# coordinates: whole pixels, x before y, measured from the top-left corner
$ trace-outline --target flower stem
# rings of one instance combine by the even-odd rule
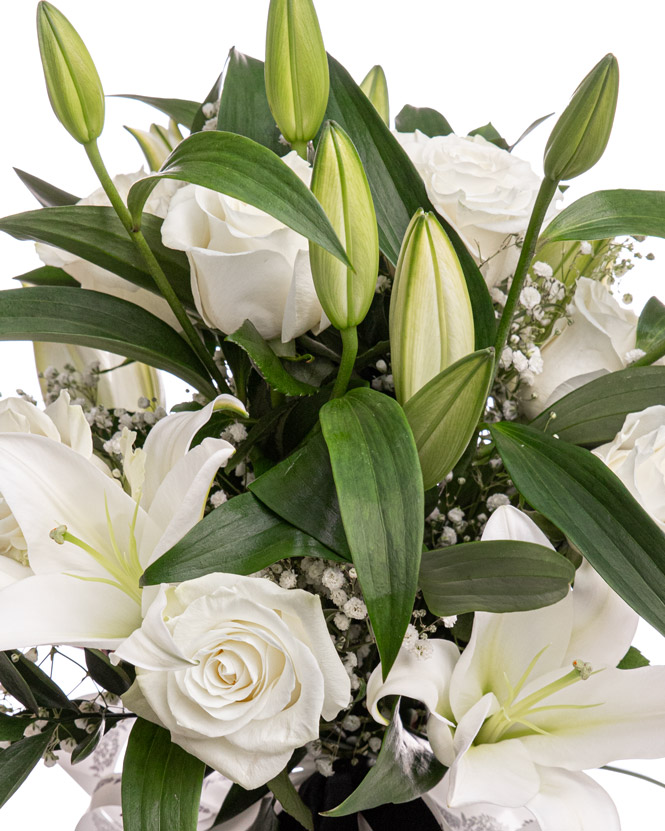
[[[337,377],[332,392],[331,398],[341,397],[346,391],[351,374],[353,370],[358,349],[357,327],[353,326],[348,328],[340,330],[343,348],[341,361]]]
[[[300,157],[307,161],[307,153],[308,143],[305,141],[296,141],[294,140],[291,144],[291,148],[297,152]]]
[[[180,325],[187,340],[222,392],[231,392],[223,376],[196,330],[140,229],[136,228],[129,211],[119,194],[104,164],[96,140],[84,145],[87,155],[98,178],[116,213],[143,259],[159,291],[168,303]]]
[[[509,336],[511,323],[528,270],[534,255],[539,233],[551,201],[555,194],[558,187],[558,182],[545,177],[541,184],[529,222],[508,296],[499,324],[495,345],[497,366]]]

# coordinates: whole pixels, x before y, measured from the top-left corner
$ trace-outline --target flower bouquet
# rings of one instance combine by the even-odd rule
[[[83,200],[22,170],[18,173],[43,207],[0,220],[0,231],[35,242],[44,265],[20,277],[23,289],[0,292],[0,339],[33,339],[46,407],[24,395],[0,400],[0,806],[9,799],[41,759],[62,765],[94,795],[78,830],[171,831],[263,829],[507,829],[605,831],[620,827],[609,795],[584,772],[621,758],[665,756],[665,668],[653,666],[631,645],[639,615],[665,634],[665,512],[660,495],[665,403],[665,306],[653,297],[638,317],[615,299],[611,286],[632,263],[634,237],[663,236],[664,193],[632,190],[598,191],[559,209],[562,191],[600,159],[609,138],[618,94],[618,62],[608,54],[584,78],[546,139],[542,181],[490,124],[461,137],[436,110],[405,106],[390,129],[387,81],[379,65],[358,85],[326,49],[310,0],[271,0],[264,62],[231,49],[223,72],[203,101],[134,96],[158,109],[169,122],[132,130],[150,171],[111,177],[96,143],[104,127],[104,93],[92,59],[72,24],[48,2],[38,3],[39,44],[49,97],[56,115],[88,157],[102,187]],[[179,376],[196,392],[167,413],[158,369]],[[60,662],[75,661],[88,687],[67,695],[57,683]]]

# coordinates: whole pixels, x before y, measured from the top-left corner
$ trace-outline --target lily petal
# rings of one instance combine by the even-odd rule
[[[620,831],[620,822],[616,807],[607,792],[589,776],[580,772],[572,772],[558,768],[549,768],[537,767],[541,780],[540,792],[525,806],[530,810],[540,826],[541,831],[616,831]]]
[[[93,455],[93,443],[91,430],[80,405],[71,405],[70,397],[67,390],[62,390],[57,400],[46,407],[44,412],[51,420],[58,430],[62,442],[70,447],[78,453],[88,459]]]

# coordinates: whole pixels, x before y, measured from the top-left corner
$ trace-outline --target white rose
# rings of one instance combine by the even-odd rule
[[[330,639],[318,597],[302,590],[285,590],[264,579],[215,573],[170,587],[162,585],[157,593],[144,589],[144,623],[120,647],[114,655],[137,666],[136,682],[122,699],[135,713],[168,729],[174,742],[247,790],[259,787],[282,771],[294,749],[318,738],[320,717],[330,720],[349,703],[350,680]],[[151,594],[152,604],[145,600]]]
[[[519,256],[516,240],[524,236],[541,181],[528,163],[477,135],[472,137],[454,135],[429,137],[418,131],[414,133],[396,133],[397,137],[412,160],[425,183],[428,196],[434,207],[456,230],[480,266],[488,286],[492,288],[513,273]],[[552,216],[557,211],[552,206],[547,216]]]
[[[38,255],[46,265],[62,268],[68,274],[76,280],[85,289],[99,291],[128,301],[140,306],[176,328],[180,327],[166,300],[153,292],[143,289],[115,274],[63,250],[37,242],[36,247]],[[165,216],[170,199],[180,186],[179,182],[164,180],[157,185],[146,202],[145,211],[161,218]],[[121,174],[113,177],[113,182],[120,195],[125,202],[130,189],[133,184],[147,175],[142,170],[129,174]],[[80,200],[77,205],[110,206],[110,202],[103,189],[99,188],[87,197]]]
[[[636,413],[632,413],[627,416],[621,429],[612,442],[602,445],[593,451],[615,474],[663,531],[665,531],[665,406],[657,405]]]
[[[531,418],[571,391],[604,374],[622,369],[628,365],[636,339],[637,316],[628,308],[622,307],[603,284],[582,276],[578,281],[572,304],[571,325],[565,318],[555,324],[552,337],[541,348],[542,372],[534,377],[532,384],[521,384],[520,396],[525,414]]]
[[[317,334],[329,325],[316,295],[310,270],[307,240],[268,214],[239,200],[196,185],[187,185],[178,192],[172,200],[162,228],[162,239],[165,246],[186,252],[190,263],[192,290],[197,308],[207,325],[228,334],[238,329],[247,318],[266,340],[281,337],[282,342],[287,342],[311,329]],[[309,186],[312,169],[296,152],[290,152],[282,160]]]

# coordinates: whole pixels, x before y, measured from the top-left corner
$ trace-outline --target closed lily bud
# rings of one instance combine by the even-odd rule
[[[51,4],[43,0],[38,4],[37,17],[38,40],[49,99],[56,116],[77,142],[86,144],[97,139],[103,130],[105,107],[103,88],[90,54],[76,31],[64,15]]]
[[[389,102],[387,82],[384,71],[380,65],[375,65],[368,73],[361,83],[360,87],[378,112],[386,124],[389,125]]]
[[[573,95],[569,104],[557,122],[547,142],[544,158],[544,170],[547,177],[554,181],[571,179],[587,171],[600,159],[607,145],[612,128],[617,102],[619,77],[618,64],[614,55],[608,53],[583,80]]]
[[[463,271],[451,242],[434,215],[419,209],[411,220],[402,243],[393,285],[390,306],[390,339],[393,375],[397,400],[403,405],[422,387],[446,368],[474,350],[474,329],[472,309]]]
[[[266,41],[265,72],[266,93],[271,111],[284,138],[303,155],[306,144],[316,136],[326,111],[329,91],[329,74],[327,57],[315,9],[312,0],[271,0],[269,8]]]
[[[370,189],[360,158],[350,138],[338,124],[331,121],[326,123],[319,142],[312,175],[311,190],[323,207],[338,236],[344,245],[353,269],[347,267],[338,259],[314,243],[309,243],[311,269],[318,298],[327,317],[336,328],[345,329],[358,325],[365,317],[372,301],[376,287],[379,254],[377,222]]]

